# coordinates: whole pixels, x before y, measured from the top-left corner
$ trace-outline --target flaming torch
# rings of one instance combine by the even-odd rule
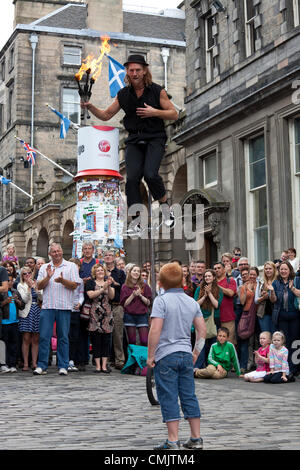
[[[78,85],[78,92],[80,96],[82,102],[86,102],[90,100],[92,94],[91,90],[93,85],[101,73],[102,68],[102,64],[103,58],[105,54],[110,52],[110,45],[108,44],[109,36],[102,36],[101,41],[100,54],[98,58],[95,58],[93,54],[89,54],[83,62],[79,70],[75,75],[75,79]],[[85,117],[90,118],[90,116],[87,110],[83,108],[81,115],[81,120],[85,120]],[[80,83],[85,73],[86,75],[85,81],[82,86]]]

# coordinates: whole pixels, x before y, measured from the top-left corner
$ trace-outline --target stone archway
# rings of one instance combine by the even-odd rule
[[[218,255],[223,251],[226,251],[228,244],[228,225],[226,217],[226,213],[229,209],[230,203],[226,201],[221,193],[215,189],[208,188],[210,189],[194,189],[185,194],[180,203],[182,207],[186,204],[191,204],[193,207],[193,220],[197,203],[203,205],[203,213],[204,217],[203,226],[203,245],[189,254],[191,259],[201,258],[206,260],[208,266],[213,264],[218,259]]]
[[[172,203],[179,203],[187,191],[187,166],[188,165],[184,164],[178,170],[175,176],[173,184],[172,195]]]
[[[73,221],[69,220],[65,223],[62,236],[62,243],[63,255],[66,260],[70,259],[72,255],[73,245],[73,237],[69,235],[74,231],[74,226]]]
[[[48,233],[45,227],[44,227],[40,230],[37,241],[36,254],[38,257],[42,257],[46,259],[48,258],[49,237],[48,234]]]
[[[33,253],[33,242],[31,237],[28,241],[26,249],[26,257],[32,257]]]

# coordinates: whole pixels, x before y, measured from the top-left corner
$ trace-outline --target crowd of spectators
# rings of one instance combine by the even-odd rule
[[[32,370],[35,375],[45,375],[56,351],[58,371],[60,375],[86,370],[86,366],[92,361],[95,372],[109,374],[113,367],[121,371],[126,361],[128,344],[147,346],[151,308],[154,297],[165,294],[159,283],[159,266],[155,266],[156,280],[151,283],[151,264],[148,260],[140,266],[130,262],[123,257],[116,257],[113,251],[95,254],[95,248],[91,242],[84,242],[82,250],[82,258],[64,259],[62,247],[54,242],[49,247],[49,262],[42,258],[28,257],[21,268],[13,244],[8,245],[0,266],[0,303],[1,327],[0,338],[5,342],[6,356],[5,361],[0,359],[1,373]],[[182,287],[187,295],[194,298],[199,304],[207,326],[207,333],[205,345],[195,364],[195,378],[224,378],[233,367],[237,375],[251,381],[260,381],[271,372],[281,373],[279,381],[294,381],[300,368],[294,359],[300,337],[300,281],[299,260],[293,247],[283,251],[279,260],[266,260],[261,273],[236,246],[231,252],[224,253],[213,266],[208,266],[204,260],[192,260],[188,265],[176,260],[181,266],[183,276]],[[225,366],[218,357],[224,349],[224,341],[233,360]],[[283,370],[273,369],[271,364],[278,351],[285,356],[281,363]],[[191,343],[195,335],[191,330]],[[250,317],[255,319],[251,324]]]

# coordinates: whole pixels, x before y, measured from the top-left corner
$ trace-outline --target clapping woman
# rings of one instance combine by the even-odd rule
[[[38,291],[36,282],[33,278],[33,272],[27,267],[22,267],[20,274],[20,281],[17,287],[17,289],[20,294],[25,305],[24,310],[19,310],[19,330],[22,334],[22,352],[24,364],[23,365],[23,371],[29,371],[29,349],[31,344],[31,348],[32,366],[34,370],[37,366],[37,362],[39,345],[39,328],[40,310],[39,301],[42,297],[42,291]]]
[[[144,283],[141,277],[141,270],[139,266],[133,265],[128,271],[125,282],[122,286],[120,298],[120,302],[124,309],[124,324],[126,328],[129,344],[136,344],[136,330],[138,329],[139,333],[140,343],[143,346],[147,346],[148,340],[148,326],[149,322],[148,315],[152,297],[152,291],[148,284]]]
[[[113,323],[113,316],[110,304],[110,300],[114,298],[115,294],[115,290],[112,286],[113,281],[112,277],[107,277],[107,272],[105,267],[99,264],[95,264],[91,270],[92,279],[86,282],[85,289],[88,297],[92,302],[90,317],[88,328],[90,335],[93,351],[93,355],[96,366],[95,372],[102,372],[107,374],[110,372],[107,367],[107,363],[111,350],[111,338],[114,324]]]
[[[294,340],[300,340],[300,318],[299,309],[297,309],[295,300],[300,297],[300,278],[295,278],[295,274],[292,265],[287,261],[283,261],[279,267],[279,275],[270,288],[270,300],[274,303],[273,314],[273,321],[278,330],[284,333],[286,340],[286,346],[289,352],[288,360],[289,362],[290,372],[293,376],[297,370],[297,366],[292,359],[293,353],[297,347],[297,341]]]
[[[272,335],[275,330],[275,325],[273,324],[272,317],[273,305],[269,298],[270,294],[270,289],[272,289],[272,284],[277,278],[277,269],[275,264],[271,261],[267,261],[264,263],[263,278],[257,285],[257,288],[255,294],[255,302],[258,306],[257,311],[257,315],[260,328],[261,332],[269,331]]]
[[[218,285],[216,278],[215,270],[209,269],[204,272],[204,281],[196,290],[194,298],[198,303],[200,305],[203,316],[208,325],[209,318],[212,322],[212,316],[215,324],[218,324],[220,315],[219,311],[223,298],[223,292]],[[213,336],[212,330],[207,336],[205,346],[201,352],[194,367],[201,368],[205,367],[209,351],[212,344],[216,339],[216,327],[215,330],[215,335]],[[211,325],[208,329],[212,329]]]

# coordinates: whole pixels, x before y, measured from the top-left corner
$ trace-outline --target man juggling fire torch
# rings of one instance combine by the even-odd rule
[[[83,111],[89,110],[95,116],[103,121],[108,121],[122,109],[125,113],[124,120],[124,125],[129,134],[126,143],[125,158],[127,179],[126,184],[126,192],[128,209],[132,204],[141,204],[142,200],[140,192],[140,181],[144,177],[154,200],[159,201],[165,225],[172,227],[174,223],[174,215],[167,200],[166,191],[163,181],[158,172],[165,151],[166,135],[164,124],[164,120],[177,120],[178,113],[168,97],[166,91],[159,85],[153,82],[147,63],[142,55],[135,54],[129,56],[125,64],[126,72],[125,82],[127,85],[119,91],[113,103],[104,110],[99,109],[89,101],[90,97],[88,93],[81,95],[81,106]],[[134,230],[138,236],[141,229],[140,224],[140,213],[136,212]]]

